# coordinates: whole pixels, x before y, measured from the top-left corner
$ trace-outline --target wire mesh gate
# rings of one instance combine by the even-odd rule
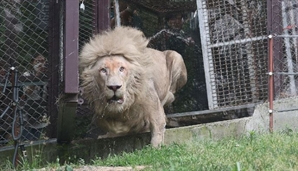
[[[208,95],[209,109],[218,108],[228,106],[235,106],[263,101],[267,98],[267,36],[267,14],[266,1],[260,0],[241,0],[233,1],[205,0],[197,0],[199,21],[204,57],[205,70]]]

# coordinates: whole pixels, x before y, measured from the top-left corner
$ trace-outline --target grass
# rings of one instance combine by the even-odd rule
[[[249,136],[240,138],[229,138],[217,141],[197,141],[181,145],[176,144],[163,147],[159,150],[157,150],[147,147],[139,151],[136,151],[132,153],[124,153],[120,155],[111,156],[104,160],[94,160],[95,165],[120,166],[129,166],[146,165],[151,166],[145,170],[177,170],[181,171],[200,170],[225,170],[229,171],[248,170],[266,170],[270,171],[291,170],[298,170],[298,133],[288,132],[262,135],[258,135],[253,132],[251,132]]]
[[[149,146],[131,153],[124,153],[120,155],[113,155],[103,160],[97,159],[93,161],[92,165],[99,166],[133,166],[131,167],[142,165],[149,166],[144,170],[155,170],[178,171],[206,170],[215,171],[219,170],[223,171],[262,170],[275,171],[298,170],[298,133],[288,130],[281,133],[265,134],[262,135],[251,132],[250,135],[239,138],[228,138],[216,141],[210,140],[199,140],[184,144],[175,144],[161,147],[160,149],[154,149]],[[65,165],[70,169],[82,165],[82,162],[75,164],[69,164]],[[49,164],[48,168],[55,166],[55,164]],[[25,170],[31,168],[27,165],[23,165],[26,166]]]

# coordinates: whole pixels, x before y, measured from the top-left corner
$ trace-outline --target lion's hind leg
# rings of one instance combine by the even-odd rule
[[[162,106],[166,106],[171,104],[175,99],[175,97],[173,93],[169,91],[166,96],[163,100],[162,102]]]
[[[165,57],[166,55],[167,66],[170,72],[171,77],[172,77],[171,81],[170,90],[173,94],[174,93],[186,84],[187,80],[187,72],[185,64],[183,59],[181,55],[175,51],[170,50],[166,50],[165,52],[164,50]]]

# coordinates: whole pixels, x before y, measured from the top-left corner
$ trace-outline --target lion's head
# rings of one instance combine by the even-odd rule
[[[126,27],[120,27],[113,30],[92,38],[89,43],[84,46],[81,52],[80,59],[81,85],[84,91],[84,96],[94,109],[97,114],[104,115],[106,111],[110,114],[122,112],[128,108],[133,104],[136,97],[142,88],[141,84],[145,78],[144,75],[144,66],[150,63],[150,58],[146,57],[146,48],[148,41],[143,35],[143,33],[137,30]]]

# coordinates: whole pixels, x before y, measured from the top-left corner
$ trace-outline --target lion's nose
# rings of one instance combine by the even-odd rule
[[[108,87],[108,88],[114,91],[115,91],[121,88],[121,85],[110,85],[106,87]]]

